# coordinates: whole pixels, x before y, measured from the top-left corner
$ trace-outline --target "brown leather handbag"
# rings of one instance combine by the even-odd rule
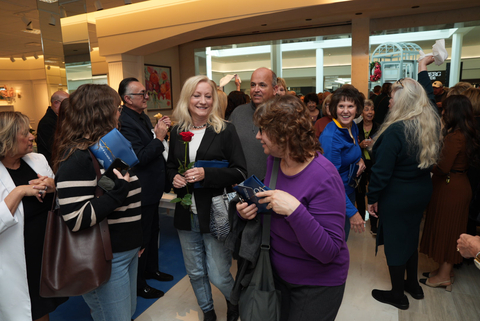
[[[89,228],[76,232],[72,232],[65,223],[59,208],[55,210],[56,198],[55,194],[52,210],[48,214],[43,254],[40,288],[40,296],[45,297],[62,297],[77,296],[90,292],[109,280],[111,272],[112,253],[111,242],[107,219]],[[98,162],[91,153],[98,180],[101,176]],[[104,192],[97,186],[95,196],[99,198]]]

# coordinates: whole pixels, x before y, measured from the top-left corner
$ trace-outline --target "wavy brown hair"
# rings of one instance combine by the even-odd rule
[[[444,138],[448,134],[458,129],[465,137],[466,141],[466,152],[470,165],[478,166],[480,163],[480,143],[476,127],[476,122],[474,116],[474,112],[470,101],[465,95],[451,95],[445,99],[442,103],[444,110],[442,118],[444,122],[443,134]]]
[[[336,90],[332,96],[331,101],[329,106],[329,110],[332,117],[336,119],[338,118],[337,111],[337,107],[340,102],[343,101],[353,102],[356,107],[356,111],[355,118],[360,116],[362,114],[363,110],[365,97],[352,85],[343,85],[342,87]]]
[[[265,131],[272,142],[278,145],[282,151],[288,151],[290,157],[295,161],[301,163],[305,162],[308,158],[317,156],[317,152],[324,153],[319,142],[315,135],[315,131],[311,121],[308,109],[299,99],[294,96],[288,95],[277,96],[261,105],[256,109],[253,117],[255,125]]]
[[[77,150],[85,150],[89,147],[95,144],[105,135],[113,129],[117,128],[118,122],[117,114],[121,99],[117,92],[107,85],[86,84],[81,86],[71,95],[66,103],[61,105],[55,136],[53,163],[53,168],[56,173],[60,164],[67,159]]]

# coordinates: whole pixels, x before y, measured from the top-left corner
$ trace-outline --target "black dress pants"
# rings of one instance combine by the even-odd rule
[[[158,264],[159,260],[158,255],[159,220],[159,215],[158,211],[159,201],[157,203],[140,207],[142,210],[142,220],[141,218],[143,237],[142,248],[146,248],[139,259],[138,267],[137,284],[137,289],[144,289],[146,285],[145,273],[154,273],[159,270]]]

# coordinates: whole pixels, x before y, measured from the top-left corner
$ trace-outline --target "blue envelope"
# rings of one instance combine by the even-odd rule
[[[115,128],[110,131],[110,132],[103,136],[97,144],[89,147],[90,150],[95,156],[101,165],[106,169],[111,165],[116,158],[120,158],[131,167],[135,166],[139,161],[134,151],[130,142]]]
[[[252,204],[256,204],[259,213],[267,213],[267,214],[271,213],[271,210],[267,208],[268,203],[262,204],[258,202],[260,198],[255,195],[256,193],[267,190],[272,190],[262,182],[254,175],[253,175],[243,182],[233,187],[236,192],[240,195],[240,197],[250,205]]]
[[[194,163],[194,167],[208,167],[225,168],[229,166],[229,162],[226,160],[199,160]],[[203,188],[203,187],[200,182],[196,182],[194,185],[194,188]]]

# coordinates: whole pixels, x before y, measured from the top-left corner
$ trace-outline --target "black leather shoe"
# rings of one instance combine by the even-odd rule
[[[157,289],[151,287],[147,285],[142,289],[137,289],[137,295],[144,298],[148,299],[159,298],[163,296],[164,296],[164,292]]]
[[[227,321],[237,321],[239,318],[239,310],[238,305],[234,305],[227,300]]]
[[[418,287],[416,288],[411,288],[407,286],[407,282],[405,280],[404,287],[404,291],[408,293],[415,299],[419,300],[424,298],[424,294],[423,290],[421,286],[417,284]]]
[[[175,278],[171,275],[166,273],[164,273],[160,271],[156,271],[155,273],[145,273],[145,278],[148,279],[155,279],[159,281],[171,281]]]
[[[207,312],[204,312],[204,321],[216,321],[217,319],[217,317],[215,312],[213,309]]]
[[[382,303],[389,304],[393,306],[403,310],[407,310],[409,307],[409,303],[408,299],[404,294],[402,298],[398,300],[394,300],[391,291],[385,291],[374,289],[373,291],[372,289],[372,294],[373,298]]]

